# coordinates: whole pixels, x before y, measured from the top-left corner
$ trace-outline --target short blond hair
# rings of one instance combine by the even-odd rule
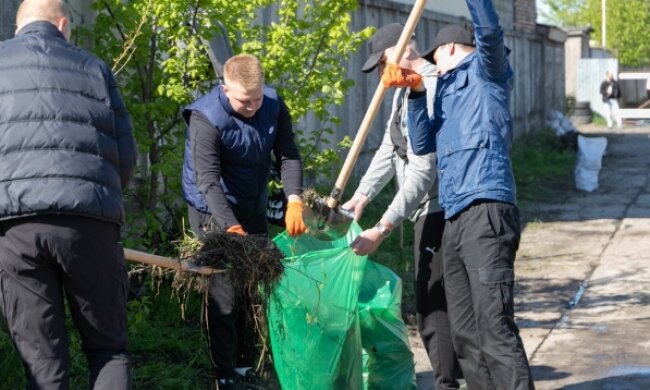
[[[61,18],[71,19],[70,11],[67,5],[61,0],[25,0],[20,4],[16,17],[16,24],[19,30],[23,26],[34,21],[40,20],[44,20],[56,25]]]
[[[261,88],[264,83],[264,76],[262,64],[256,56],[248,54],[239,54],[228,59],[224,65],[224,81],[226,85],[233,83],[238,83],[245,89],[248,91]]]

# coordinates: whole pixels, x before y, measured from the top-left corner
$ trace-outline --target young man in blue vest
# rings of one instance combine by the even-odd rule
[[[185,108],[183,116],[188,126],[183,174],[183,193],[187,202],[191,228],[200,235],[207,231],[220,230],[239,235],[268,233],[267,216],[268,184],[273,156],[280,165],[282,182],[288,203],[285,220],[288,233],[294,237],[306,231],[302,216],[302,166],[299,152],[294,140],[291,117],[285,104],[273,88],[265,86],[262,65],[255,56],[243,54],[230,58],[224,65],[224,84],[215,86],[211,91]],[[246,388],[258,388],[251,369],[257,354],[254,324],[246,323],[245,310],[251,309],[242,293],[234,286],[226,273],[211,277],[208,296],[208,333],[211,356],[216,373],[218,389],[242,388],[241,384],[246,382]]]
[[[424,85],[413,70],[390,65],[385,76],[385,86],[411,87],[408,109],[409,134],[414,153],[419,154],[437,151],[440,202],[446,217],[443,239],[444,280],[453,340],[469,389],[505,389],[512,390],[535,389],[525,350],[514,320],[514,263],[520,237],[520,225],[510,153],[513,134],[509,104],[513,74],[498,17],[491,0],[466,0],[473,21],[443,27],[437,34],[433,48],[423,57],[437,65],[440,72],[434,105],[434,115],[430,117],[427,111],[427,99]]]
[[[460,367],[453,348],[443,284],[441,244],[444,224],[444,215],[438,203],[438,195],[435,152],[417,156],[408,145],[407,119],[408,87],[395,90],[390,118],[387,124],[382,141],[352,198],[341,207],[353,210],[358,221],[366,206],[394,177],[397,181],[398,189],[391,203],[375,227],[363,231],[350,246],[357,255],[367,255],[376,251],[392,230],[409,217],[414,223],[415,296],[417,325],[432,367],[437,390],[459,389]],[[361,71],[368,73],[376,69],[381,76],[388,58],[392,55],[403,29],[402,24],[392,23],[381,27],[369,40],[370,54]],[[410,66],[421,75],[427,88],[429,109],[432,113],[437,73],[436,66],[421,58],[413,39],[406,48],[400,63],[404,66]]]

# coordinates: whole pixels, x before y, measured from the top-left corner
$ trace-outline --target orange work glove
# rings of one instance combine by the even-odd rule
[[[244,231],[242,226],[238,224],[239,225],[233,225],[226,229],[227,233],[237,234],[242,236],[246,236],[248,234]]]
[[[404,68],[400,68],[396,63],[388,63],[382,75],[381,80],[385,88],[392,87],[408,87],[413,89],[419,86],[422,82],[422,76],[410,69]]]
[[[286,229],[290,236],[295,237],[300,235],[304,233],[307,229],[304,223],[303,218],[303,203],[299,200],[290,200],[287,205],[287,209],[285,215],[285,221]]]

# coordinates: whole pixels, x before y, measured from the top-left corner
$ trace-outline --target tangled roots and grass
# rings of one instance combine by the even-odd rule
[[[222,277],[231,281],[237,293],[249,307],[244,309],[248,318],[246,323],[253,324],[259,339],[260,353],[256,370],[265,374],[271,362],[271,358],[269,345],[268,324],[266,316],[269,298],[284,274],[284,267],[282,261],[284,255],[266,235],[250,235],[242,236],[221,231],[211,231],[203,234],[200,238],[193,234],[185,234],[182,240],[177,243],[179,254],[179,261],[184,261],[203,267],[215,269]],[[188,301],[192,293],[202,294],[201,320],[207,324],[207,300],[210,277],[185,271],[179,271],[153,266],[137,265],[129,271],[130,278],[140,280],[149,279],[152,283],[154,291],[157,295],[163,282],[171,280],[172,294],[178,300],[181,312],[181,316],[184,320]]]
[[[302,200],[304,205],[310,208],[312,208],[316,207],[317,200],[321,199],[325,198],[324,197],[318,194],[315,189],[307,188],[309,189],[305,189],[302,195]]]
[[[268,297],[280,280],[284,272],[282,261],[284,255],[266,235],[248,235],[244,236],[221,232],[208,232],[202,239],[202,245],[192,256],[192,260],[196,265],[218,269],[228,270],[232,284],[250,299],[258,296]]]
[[[246,323],[254,325],[260,347],[260,353],[256,370],[263,373],[271,363],[271,359],[267,315],[268,300],[284,273],[284,267],[282,261],[284,255],[266,235],[248,235],[244,236],[218,231],[211,231],[205,233],[200,240],[193,238],[187,241],[185,251],[181,250],[184,258],[197,265],[226,271],[224,277],[229,279],[237,292],[250,307],[244,312],[248,317]],[[201,285],[204,296],[203,314],[207,324],[207,291],[208,279],[204,277],[191,276],[185,272],[184,278],[189,280],[179,281],[178,286],[187,290],[187,282],[191,285]]]

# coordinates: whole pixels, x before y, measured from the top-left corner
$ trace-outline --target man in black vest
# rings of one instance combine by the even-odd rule
[[[123,251],[120,242],[120,227],[123,221],[122,191],[131,179],[136,161],[136,149],[130,120],[112,73],[105,63],[70,43],[70,12],[61,0],[26,0],[18,7],[16,36],[0,44],[0,236],[0,307],[25,368],[28,389],[68,389],[70,360],[65,323],[64,295],[82,340],[82,348],[88,360],[90,389],[130,389],[130,358],[127,352],[126,305],[128,282]]]
[[[408,89],[400,89],[395,92],[390,120],[387,125],[381,145],[375,154],[353,197],[341,207],[355,211],[355,218],[359,219],[365,207],[394,176],[399,188],[393,200],[378,223],[373,227],[362,232],[351,245],[355,254],[364,255],[374,252],[392,230],[408,218],[414,221],[415,293],[418,328],[428,354],[434,373],[438,389],[456,389],[460,386],[457,380],[461,375],[458,361],[452,346],[442,278],[441,244],[444,222],[444,215],[438,203],[435,153],[418,156],[413,154],[407,139],[406,105],[408,101]],[[361,71],[368,73],[377,69],[380,75],[384,71],[386,60],[393,52],[403,28],[400,24],[394,23],[381,27],[370,40],[369,45],[371,53]],[[437,74],[436,67],[420,57],[413,40],[407,47],[400,63],[403,67],[409,65],[421,75],[431,94],[429,100],[432,110]]]
[[[621,89],[619,83],[615,78],[613,72],[608,70],[605,79],[600,86],[600,91],[604,105],[604,114],[608,128],[608,129],[612,129],[613,124],[612,119],[616,122],[618,129],[622,129],[623,125],[619,110],[619,100],[621,96]]]
[[[294,237],[306,231],[302,216],[302,168],[299,151],[295,143],[290,114],[284,102],[273,89],[265,86],[262,65],[255,56],[242,54],[230,58],[224,65],[224,84],[215,86],[210,92],[188,106],[182,114],[188,126],[183,174],[183,192],[188,205],[189,219],[192,230],[201,236],[205,231],[220,230],[239,235],[268,233],[267,216],[268,183],[271,170],[271,154],[279,162],[284,190],[288,200],[285,222],[288,233]],[[244,296],[225,273],[211,277],[208,294],[208,332],[211,356],[216,373],[218,389],[253,388],[258,381],[251,370],[257,353],[254,324],[247,323],[244,311],[251,309]]]

